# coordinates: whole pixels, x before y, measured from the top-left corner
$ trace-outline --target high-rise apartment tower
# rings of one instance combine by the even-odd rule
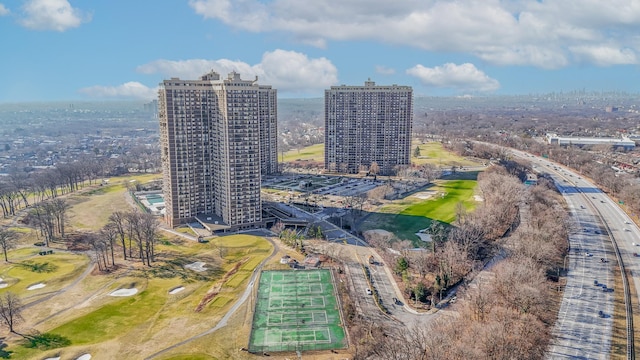
[[[410,154],[413,111],[412,112],[413,99],[411,87],[394,85],[388,86],[376,86],[374,82],[369,80],[362,86],[332,86],[329,90],[325,90],[325,169],[345,173],[355,173],[364,169],[368,170],[377,167],[376,173],[386,175],[394,173],[396,165],[410,165]]]
[[[258,85],[256,80],[242,80],[239,74],[234,72],[223,80],[218,73],[211,72],[196,80],[182,80],[173,78],[160,84],[159,95],[159,112],[161,153],[164,177],[165,219],[171,227],[196,220],[209,225],[210,230],[235,230],[261,226],[262,216],[260,190],[261,175],[277,172],[277,92],[269,86]]]

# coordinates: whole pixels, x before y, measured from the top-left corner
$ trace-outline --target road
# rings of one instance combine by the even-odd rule
[[[328,241],[352,245],[365,246],[369,246],[366,242],[350,233],[316,215],[307,212],[297,207],[284,203],[274,203],[273,206],[292,214],[297,218],[302,219],[321,227],[323,233]]]
[[[633,256],[632,234],[640,234],[637,228],[631,230],[630,220],[612,200],[592,183],[584,179],[580,175],[547,160],[524,153],[513,151],[518,156],[531,160],[537,172],[551,175],[569,207],[574,228],[569,236],[570,252],[567,258],[567,281],[556,323],[553,329],[554,338],[548,352],[548,358],[553,359],[571,358],[608,359],[610,354],[613,323],[614,292],[623,290],[613,288],[613,270],[617,263],[611,240],[612,236],[620,246],[624,264],[628,264]]]
[[[408,304],[401,291],[393,278],[392,270],[387,265],[382,262],[380,257],[373,248],[357,246],[349,247],[352,252],[351,261],[347,261],[351,266],[360,268],[360,272],[351,272],[350,275],[356,285],[355,287],[356,299],[362,303],[362,313],[369,317],[375,317],[384,322],[387,327],[398,327],[399,330],[403,324],[407,328],[411,328],[415,326],[425,326],[427,321],[431,321],[441,315],[445,311],[440,311],[433,313],[418,312],[412,309]],[[383,314],[382,310],[376,305],[373,295],[367,295],[366,290],[369,285],[362,269],[362,265],[368,266],[371,276],[371,290],[376,291],[385,309],[388,310],[388,314]],[[368,260],[370,255],[374,256],[374,264],[369,264]]]

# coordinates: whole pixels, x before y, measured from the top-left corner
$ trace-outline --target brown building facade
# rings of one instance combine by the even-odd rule
[[[262,218],[260,191],[261,175],[277,172],[277,92],[269,86],[258,85],[257,80],[242,80],[239,74],[233,72],[224,80],[216,72],[211,72],[196,80],[182,80],[175,78],[163,81],[159,91],[159,112],[161,151],[164,179],[165,219],[171,227],[196,220],[210,224],[213,230],[229,229],[234,230],[261,226]]]

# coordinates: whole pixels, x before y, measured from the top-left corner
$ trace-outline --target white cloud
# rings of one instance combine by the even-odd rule
[[[376,73],[383,75],[392,75],[396,73],[395,69],[384,66],[378,65],[375,68]]]
[[[158,60],[139,66],[136,71],[146,74],[162,74],[165,78],[178,77],[184,79],[196,79],[208,71],[213,70],[224,76],[233,71],[240,73],[243,79],[250,79],[258,75],[260,84],[271,85],[280,91],[294,93],[309,93],[324,89],[338,82],[336,67],[327,58],[310,58],[302,53],[278,49],[271,52],[264,53],[260,63],[251,65],[244,62],[225,59],[213,60],[198,59],[182,60]]]
[[[638,63],[638,59],[634,50],[628,48],[622,49],[615,47],[602,45],[604,46],[580,46],[570,47],[569,49],[576,58],[584,62],[591,63],[601,66],[621,65]]]
[[[19,21],[23,26],[30,29],[39,30],[51,30],[63,32],[63,31],[80,26],[84,22],[90,21],[91,17],[77,8],[73,8],[67,0],[29,0],[23,5],[24,17]]]
[[[4,16],[9,14],[10,13],[9,9],[8,9],[3,5],[5,4],[0,3],[0,16]]]
[[[126,99],[131,98],[136,99],[149,100],[157,97],[157,88],[150,88],[138,82],[129,82],[116,86],[94,86],[80,89],[80,93],[93,97],[102,98],[115,98]]]
[[[430,87],[447,88],[452,88],[461,91],[486,92],[491,92],[497,90],[500,86],[499,82],[478,69],[473,64],[467,63],[459,65],[451,63],[447,63],[443,65],[429,68],[419,64],[407,70],[407,74],[411,75],[419,79],[425,85]]]
[[[581,52],[571,49],[580,48],[596,49],[616,44],[618,49],[627,49],[635,54],[640,50],[636,37],[637,25],[640,21],[640,1],[618,0],[548,0],[542,1],[520,0],[394,0],[316,0],[310,1],[288,0],[190,0],[189,5],[204,18],[217,20],[231,27],[247,31],[288,33],[298,41],[320,47],[327,47],[327,41],[372,40],[392,44],[417,47],[425,50],[467,53],[494,64],[503,65],[529,65],[545,68],[556,68],[569,65],[573,61],[589,61],[597,65],[607,65],[622,61],[640,61],[625,50],[609,61],[599,56],[573,56]]]

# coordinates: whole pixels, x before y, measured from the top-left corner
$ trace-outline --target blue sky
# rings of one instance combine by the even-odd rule
[[[0,102],[114,99],[154,99],[158,83],[170,77],[193,79],[212,69],[224,74],[236,70],[247,80],[259,76],[260,83],[273,85],[282,97],[321,97],[325,88],[339,84],[361,85],[368,77],[380,84],[413,85],[415,95],[508,95],[584,89],[596,91],[619,90],[636,93],[640,85],[640,1],[630,0],[246,0],[99,0],[91,1],[57,0],[0,0]]]

